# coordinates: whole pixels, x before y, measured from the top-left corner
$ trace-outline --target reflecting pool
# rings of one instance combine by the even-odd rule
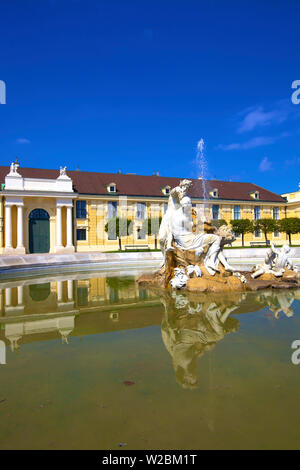
[[[300,365],[294,365],[291,358],[294,351],[291,347],[293,341],[300,338],[300,290],[276,290],[226,294],[191,294],[143,289],[135,282],[138,272],[128,272],[118,277],[94,272],[0,281],[0,441],[0,449],[242,449],[246,448],[265,449],[300,448]]]

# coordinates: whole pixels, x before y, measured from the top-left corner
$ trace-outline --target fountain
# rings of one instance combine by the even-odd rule
[[[200,175],[199,173],[197,178],[201,180],[202,187],[203,201],[203,217],[204,215],[203,222],[206,220],[205,214],[206,216],[207,195],[206,181],[207,177],[207,162],[205,158],[204,149],[204,139],[202,138],[198,141],[197,146],[196,163],[197,167],[200,171]]]
[[[168,208],[162,220],[158,237],[164,260],[162,267],[155,274],[141,276],[137,282],[142,285],[172,289],[183,289],[196,292],[215,292],[255,290],[269,288],[290,288],[300,286],[300,275],[289,257],[290,247],[285,244],[280,250],[273,245],[266,252],[264,263],[254,268],[253,272],[236,270],[229,263],[224,253],[224,246],[233,242],[235,238],[230,226],[224,225],[218,228],[213,225],[212,221],[206,220],[203,228],[199,229],[197,217],[193,216],[193,210],[191,200],[188,194],[193,182],[189,180],[182,180],[179,185],[171,190],[168,203]],[[198,151],[203,157],[203,138],[198,143]]]

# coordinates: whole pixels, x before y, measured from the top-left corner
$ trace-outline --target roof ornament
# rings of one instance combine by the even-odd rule
[[[16,158],[16,161],[11,163],[10,168],[9,176],[20,176],[20,174],[18,172],[19,164]]]
[[[66,171],[67,167],[65,165],[64,167],[60,166],[60,176],[67,176]]]

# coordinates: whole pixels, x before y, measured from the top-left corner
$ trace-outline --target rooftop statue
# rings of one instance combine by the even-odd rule
[[[60,176],[67,176],[66,171],[67,167],[65,165],[64,167],[60,166]]]

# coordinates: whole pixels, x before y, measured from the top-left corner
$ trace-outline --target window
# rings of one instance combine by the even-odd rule
[[[274,230],[273,236],[276,238],[280,237],[280,233],[277,229],[275,232]]]
[[[80,306],[84,306],[88,305],[88,293],[89,295],[88,287],[77,287],[77,305]]]
[[[85,219],[87,216],[86,205],[86,201],[82,200],[78,200],[77,202],[76,200],[76,218],[81,219]]]
[[[255,199],[259,199],[259,192],[257,191],[252,191],[249,193],[251,197]]]
[[[279,207],[274,207],[273,210],[273,219],[278,220],[279,220],[280,216],[279,218]]]
[[[255,206],[254,209],[254,220],[258,220],[262,217],[261,216],[260,206]]]
[[[140,219],[145,219],[146,217],[146,204],[144,203],[137,203],[137,218]]]
[[[167,187],[165,189],[165,194],[168,195],[169,195],[170,191],[170,189],[171,188]]]
[[[108,219],[117,217],[117,202],[113,201],[109,201],[108,204]]]
[[[213,189],[209,191],[210,196],[215,197],[213,198],[218,198],[218,190],[217,188],[213,188]]]
[[[241,236],[241,234],[237,232],[234,232],[235,239],[236,238],[242,237]]]
[[[261,231],[259,230],[255,230],[254,233],[255,238],[260,238],[261,236]]]
[[[212,208],[212,217],[214,220],[219,219],[219,205],[213,205]]]
[[[112,183],[114,182],[110,183],[107,186],[107,191],[110,192],[114,192],[115,194],[116,190],[116,183]]]
[[[143,288],[139,287],[139,298],[140,300],[144,300],[148,299],[148,290],[147,290]]]
[[[86,240],[86,229],[77,229],[76,232],[77,240],[83,241],[81,240]]]
[[[241,218],[241,207],[239,206],[234,206],[234,219],[236,220],[240,220]]]

